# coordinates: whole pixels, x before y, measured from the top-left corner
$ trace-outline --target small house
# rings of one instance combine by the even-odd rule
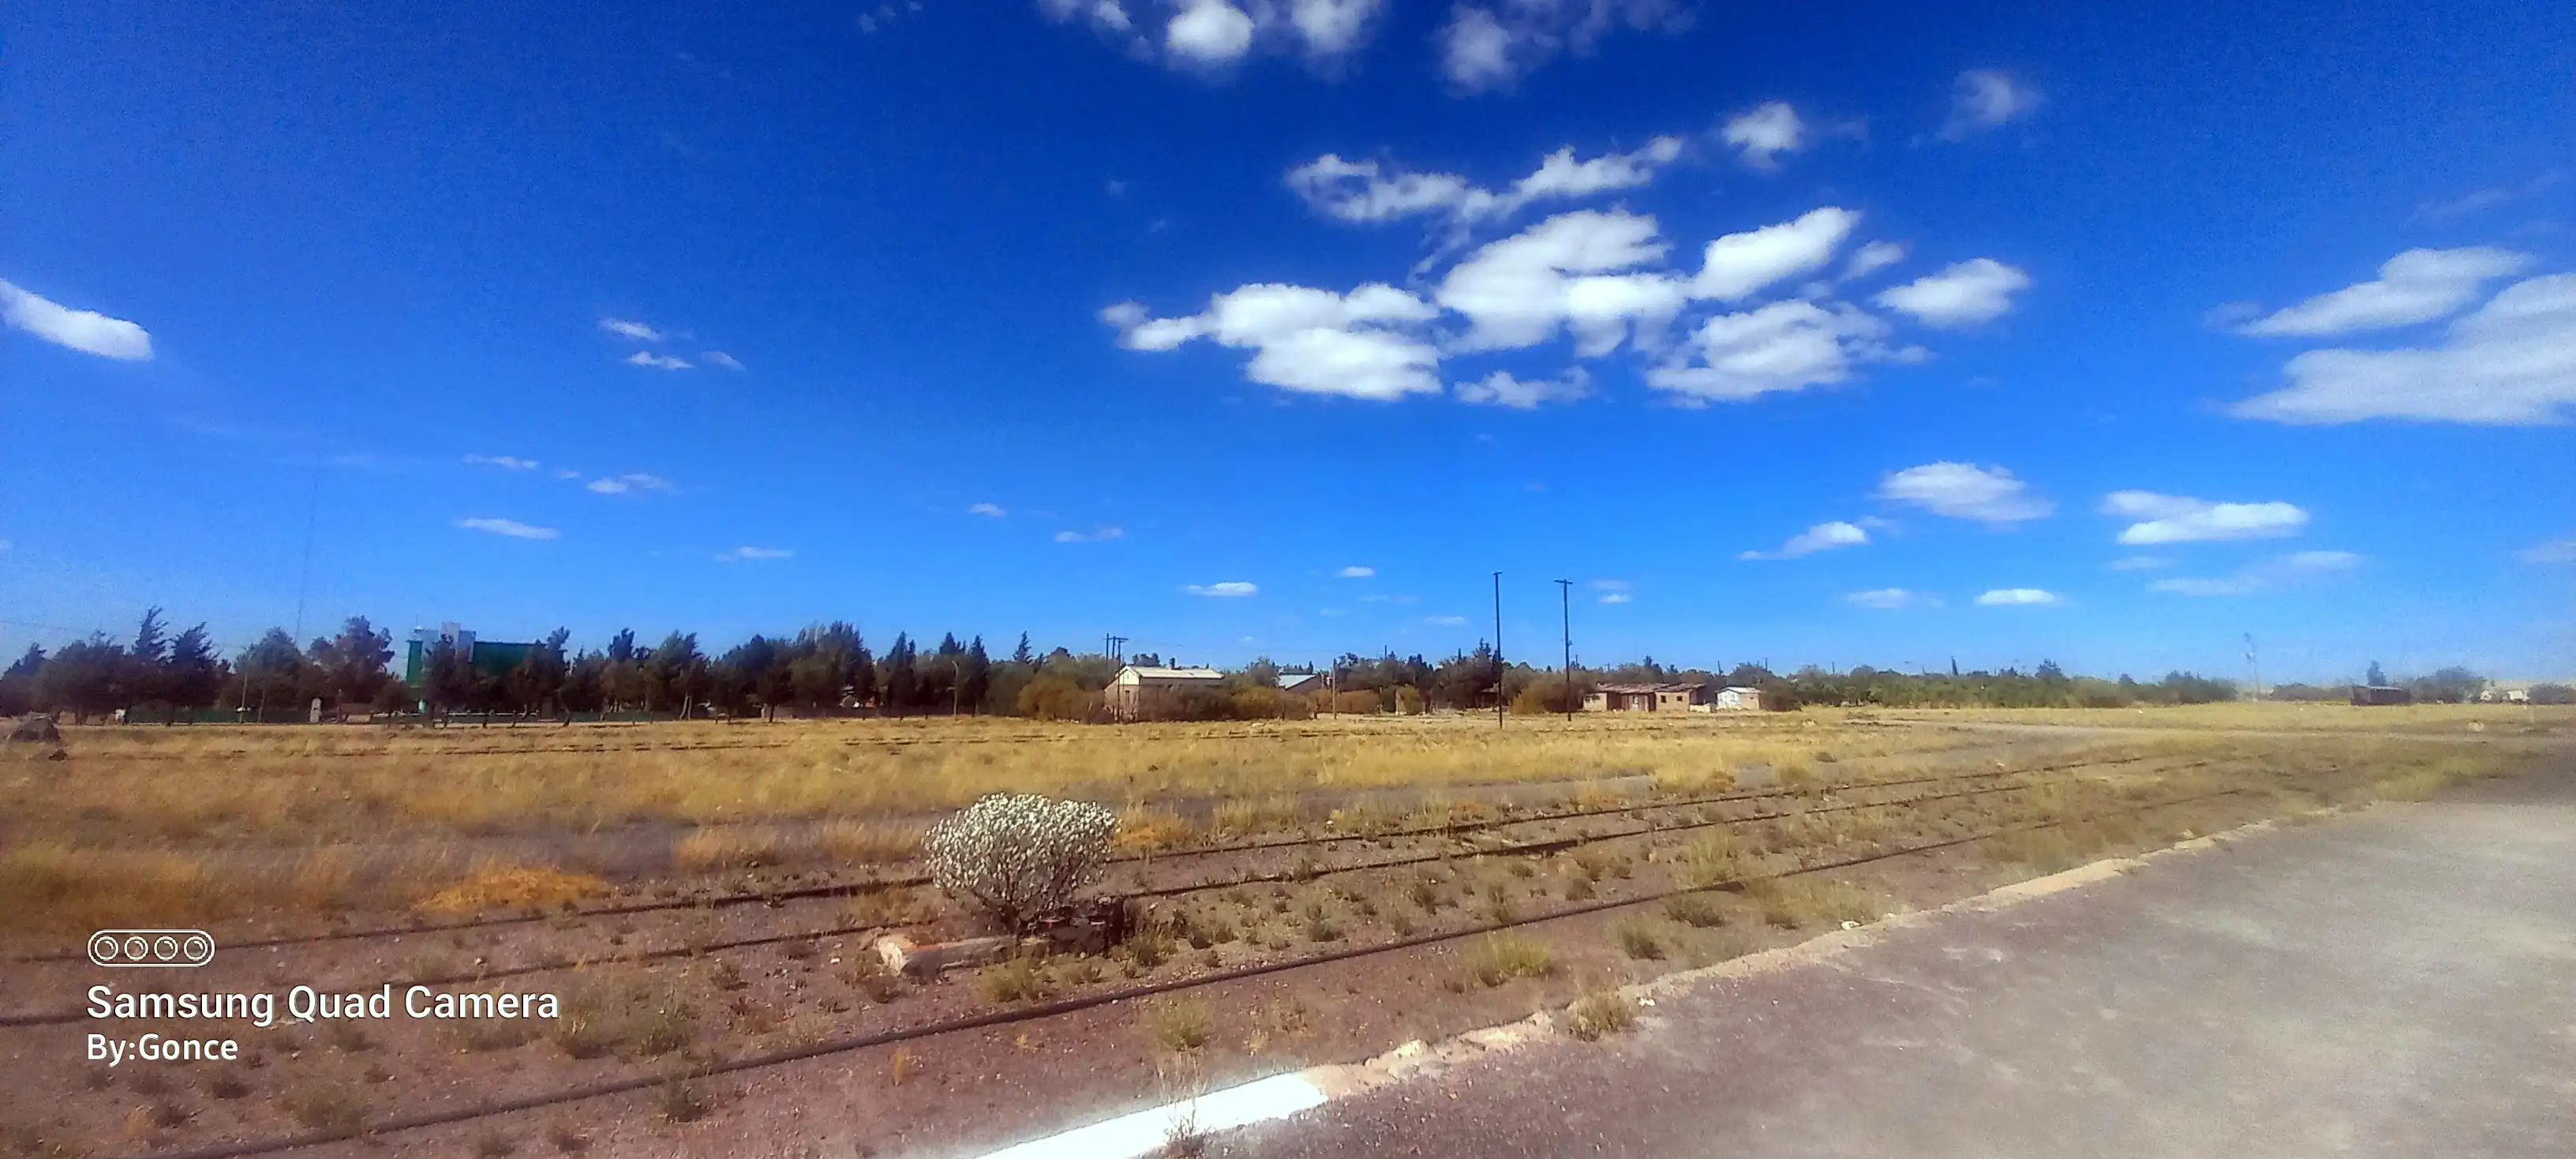
[[[1115,720],[1130,721],[1171,715],[1184,691],[1195,688],[1214,691],[1222,687],[1224,674],[1213,668],[1182,668],[1130,665],[1120,669],[1104,691],[1103,699],[1107,712]]]
[[[1277,680],[1277,686],[1282,692],[1303,695],[1323,690],[1326,686],[1323,674],[1317,673],[1280,673]]]
[[[1687,711],[1706,703],[1706,685],[1698,683],[1615,683],[1598,685],[1585,699],[1584,711]]]

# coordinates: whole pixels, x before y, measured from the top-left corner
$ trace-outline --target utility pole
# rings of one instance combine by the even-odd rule
[[[2260,679],[2257,647],[2254,638],[2246,632],[2243,636],[2246,647],[2246,656],[2252,684],[2252,699],[2258,703],[2262,700],[2263,687]]]
[[[1104,650],[1114,662],[1123,663],[1123,645],[1129,638],[1112,635],[1104,635]]]
[[[1507,705],[1504,694],[1504,677],[1506,670],[1504,665],[1502,639],[1502,624],[1499,581],[1502,572],[1496,570],[1493,574],[1495,623],[1494,658],[1496,675],[1497,717],[1498,729],[1503,727]]]
[[[1564,658],[1561,673],[1564,684],[1565,710],[1570,719],[1576,710],[1571,672],[1570,601],[1570,580],[1559,579],[1553,582],[1560,584],[1561,604],[1561,614],[1563,625]]]

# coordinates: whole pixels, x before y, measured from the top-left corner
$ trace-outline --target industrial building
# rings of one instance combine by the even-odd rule
[[[475,633],[454,622],[447,622],[438,629],[414,628],[408,639],[404,681],[416,690],[423,688],[431,652],[443,640],[466,658],[471,669],[477,677],[502,678],[522,662],[536,646],[533,642],[508,643],[477,640]]]

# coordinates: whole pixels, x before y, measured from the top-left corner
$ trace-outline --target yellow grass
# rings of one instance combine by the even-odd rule
[[[474,870],[466,879],[423,898],[413,907],[423,912],[438,914],[464,914],[491,909],[526,906],[546,906],[604,895],[609,891],[608,883],[595,876],[571,873],[549,867],[537,867],[491,862]]]

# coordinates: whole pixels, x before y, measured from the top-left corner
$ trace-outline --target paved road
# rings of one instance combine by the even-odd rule
[[[2474,787],[2458,798],[2279,830],[1996,912],[1957,912],[1815,964],[1706,983],[1658,1005],[1652,1025],[1603,1046],[1560,1040],[1365,1094],[1216,1141],[1218,1153],[1259,1156],[1497,1155],[2011,1157],[2549,1156],[2576,1156],[2576,770],[2562,761],[2555,772]]]

